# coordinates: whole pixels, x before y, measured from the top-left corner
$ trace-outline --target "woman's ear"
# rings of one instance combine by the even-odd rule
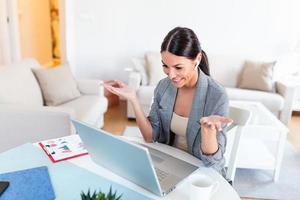
[[[196,70],[199,65],[201,61],[202,55],[203,54],[199,53],[198,54],[196,58],[196,64],[194,70]]]
[[[194,70],[196,70],[200,63],[199,59],[198,61],[197,59],[196,64],[194,68]]]
[[[196,58],[199,62],[200,64],[202,57],[202,53],[201,52],[199,53],[198,54]]]

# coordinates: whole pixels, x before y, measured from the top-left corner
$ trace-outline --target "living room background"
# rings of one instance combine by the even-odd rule
[[[123,68],[131,66],[130,58],[134,56],[143,56],[146,51],[159,51],[164,35],[175,26],[186,26],[192,28],[199,36],[202,46],[208,53],[237,54],[248,55],[252,57],[258,56],[273,57],[292,51],[295,45],[300,39],[300,15],[298,11],[299,3],[295,0],[252,0],[242,1],[230,0],[220,1],[188,0],[183,2],[179,0],[149,1],[130,0],[124,1],[101,1],[95,0],[83,1],[75,0],[73,1],[65,1],[66,7],[67,58],[77,75],[94,78],[127,80],[127,75]]]
[[[200,38],[203,47],[208,53],[235,54],[241,54],[245,57],[254,57],[258,56],[269,57],[277,57],[292,52],[300,42],[300,13],[298,12],[299,4],[297,0],[251,0],[242,1],[228,0],[220,1],[188,0],[183,2],[178,0],[173,1],[169,0],[140,1],[136,0],[118,1],[109,1],[95,0],[83,1],[75,0],[71,1],[60,0],[61,20],[62,33],[61,35],[62,51],[61,51],[63,62],[69,61],[77,76],[92,78],[109,79],[119,79],[127,81],[127,74],[124,70],[125,67],[131,67],[130,57],[142,57],[146,51],[158,51],[163,37],[168,31],[176,26],[186,26],[192,28]],[[5,1],[3,0],[0,7],[0,25],[1,29],[0,40],[0,63],[5,63],[8,51],[4,51],[7,41],[5,34],[6,18]],[[8,2],[18,2],[16,0]],[[22,12],[17,14],[22,15]]]

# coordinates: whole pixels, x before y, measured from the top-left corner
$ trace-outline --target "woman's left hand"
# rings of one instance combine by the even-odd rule
[[[210,115],[212,116],[202,117],[200,120],[201,127],[208,131],[213,131],[211,130],[217,131],[221,131],[223,125],[232,123],[234,121],[231,119],[223,116],[215,115]]]

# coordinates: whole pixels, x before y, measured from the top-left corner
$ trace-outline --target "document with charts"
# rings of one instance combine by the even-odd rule
[[[46,153],[51,160],[53,162],[57,162],[88,154],[87,150],[85,149],[81,140],[79,136],[76,134],[77,135],[72,135],[64,137],[53,139],[43,141],[39,142],[39,144]]]

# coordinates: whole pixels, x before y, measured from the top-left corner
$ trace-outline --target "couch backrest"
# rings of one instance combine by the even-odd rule
[[[43,100],[41,90],[37,81],[31,69],[39,66],[38,62],[33,59],[25,59],[23,61],[6,66],[0,67],[0,104],[20,104],[28,106],[43,106]]]
[[[42,66],[38,63],[38,61],[32,58],[26,58],[18,62],[13,63],[7,66],[10,67],[20,67],[18,68],[24,67],[22,68],[26,67],[31,69],[32,68],[38,68]]]
[[[274,59],[268,57],[256,56],[252,56],[233,54],[223,54],[207,53],[210,67],[211,77],[217,81],[221,84],[226,87],[237,87],[240,77],[243,68],[246,60],[263,61],[269,62],[270,61],[274,61]],[[160,79],[166,77],[162,69],[160,53],[156,52],[147,52],[144,58],[133,58],[132,62],[135,70],[140,72],[143,78],[142,85],[156,85]],[[147,77],[147,81],[143,77]]]
[[[224,86],[229,87],[236,87],[238,82],[243,65],[245,61],[245,57],[240,56],[236,55],[230,55],[214,54],[210,53],[212,54],[208,54],[208,59],[210,67],[210,70],[212,78],[216,80]]]
[[[223,85],[227,87],[236,87],[243,65],[246,59],[242,56],[234,55],[210,54],[208,54],[208,60],[209,60],[211,76],[216,80]],[[161,58],[158,52],[156,53],[151,52],[151,55],[149,52],[145,55],[144,62],[141,62],[141,59],[135,58],[135,62],[133,62],[134,68],[142,74],[144,78],[146,73],[149,79],[142,82],[144,86],[146,81],[148,84],[152,85],[158,82],[157,80],[165,77],[165,73],[164,75],[161,64]],[[151,83],[151,78],[155,77],[157,79]],[[149,67],[149,61],[151,57],[151,62],[152,66]],[[148,64],[146,59],[148,54]],[[143,70],[141,66],[144,66]]]

